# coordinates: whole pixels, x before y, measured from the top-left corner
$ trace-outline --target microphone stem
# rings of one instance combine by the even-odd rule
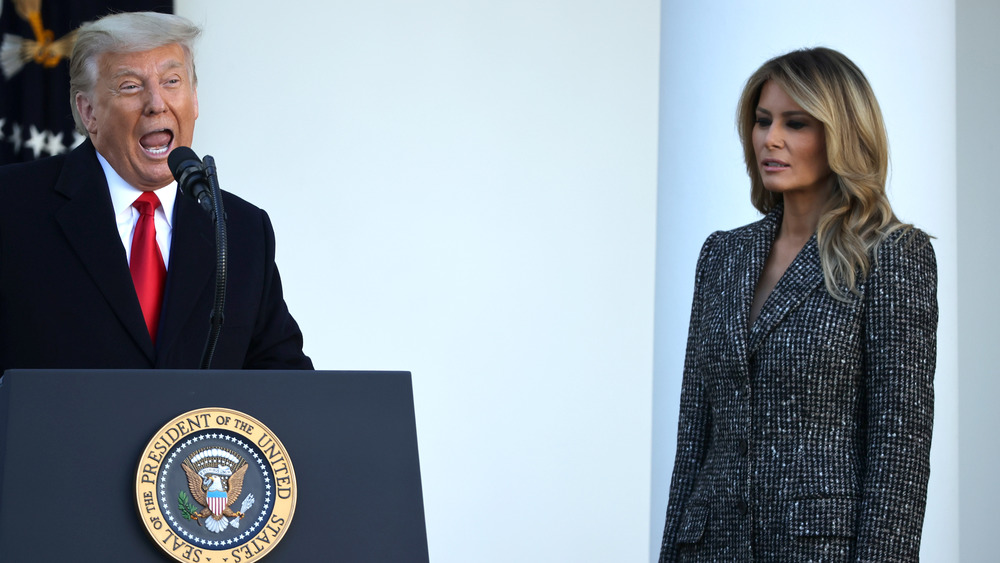
[[[209,185],[212,191],[211,202],[203,202],[202,207],[211,208],[213,223],[215,227],[216,257],[216,284],[213,309],[210,318],[210,330],[209,335],[202,358],[201,369],[209,369],[211,364],[224,321],[224,309],[226,293],[228,254],[228,244],[225,213],[213,156],[206,155],[203,160]]]

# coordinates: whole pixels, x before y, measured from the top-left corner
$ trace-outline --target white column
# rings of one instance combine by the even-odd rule
[[[780,0],[766,4],[708,1],[696,3],[666,0],[662,3],[660,140],[655,333],[652,493],[650,524],[650,560],[658,553],[674,454],[681,371],[697,253],[707,234],[717,229],[730,229],[758,218],[749,201],[749,184],[734,123],[736,104],[744,81],[766,59],[793,49],[824,45],[841,51],[857,63],[870,79],[886,118],[891,150],[890,199],[899,217],[933,234],[938,260],[940,314],[932,468],[922,547],[923,561],[958,561],[957,323],[956,314],[955,2],[914,3],[901,0],[875,3],[853,0],[823,3]]]
[[[1000,503],[1000,482],[997,478],[1000,456],[996,435],[1000,422],[1000,352],[997,323],[1000,318],[1000,301],[996,287],[1000,269],[1000,240],[997,236],[997,211],[1000,207],[996,165],[1000,150],[997,132],[1000,128],[1000,108],[995,101],[1000,87],[1000,37],[996,32],[996,25],[1000,20],[1000,5],[993,0],[957,0],[957,127],[959,279],[958,315],[959,319],[959,362],[961,373],[959,388],[960,416],[959,490],[962,561],[993,561],[997,559],[996,532],[998,521],[997,508]]]

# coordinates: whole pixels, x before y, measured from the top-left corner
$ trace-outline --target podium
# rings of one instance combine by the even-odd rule
[[[280,439],[293,465],[298,492],[293,514],[281,540],[262,559],[267,563],[315,561],[348,562],[427,562],[428,557],[410,374],[406,372],[130,370],[9,370],[0,381],[0,561],[172,561],[171,557],[153,541],[136,506],[136,476],[145,447],[165,423],[186,412],[207,407],[233,409],[257,419]],[[258,561],[257,557],[243,556],[242,561]],[[224,563],[220,556],[209,563]]]

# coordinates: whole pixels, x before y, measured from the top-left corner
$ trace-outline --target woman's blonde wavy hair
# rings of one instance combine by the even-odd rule
[[[901,223],[894,215],[885,192],[889,155],[888,140],[880,108],[869,83],[859,68],[844,55],[832,49],[819,47],[794,51],[768,60],[747,80],[737,108],[737,125],[743,148],[746,167],[752,183],[751,194],[752,204],[765,215],[782,201],[782,195],[765,190],[759,171],[752,140],[757,108],[764,83],[773,81],[807,112],[824,124],[828,161],[835,180],[831,197],[817,227],[817,238],[826,288],[835,299],[846,300],[849,292],[858,294],[857,283],[869,273],[877,246],[893,231],[913,226]]]

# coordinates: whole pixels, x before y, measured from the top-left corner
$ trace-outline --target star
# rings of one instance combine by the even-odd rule
[[[30,129],[30,139],[24,144],[33,151],[33,157],[37,159],[45,147],[47,132],[43,131],[39,132],[35,126],[31,124]]]
[[[3,131],[3,127],[5,126],[6,122],[6,118],[2,118],[4,119],[0,119],[0,141],[2,141],[5,137]]]
[[[21,125],[17,123],[12,123],[12,133],[10,137],[10,141],[14,146],[14,152],[19,153],[23,144],[22,129]]]
[[[63,131],[57,134],[49,133],[49,138],[45,150],[54,156],[66,152],[67,147],[63,144],[62,139],[64,135]]]
[[[76,148],[85,141],[87,137],[83,135],[76,131],[73,131],[73,135],[74,139],[71,148]]]

